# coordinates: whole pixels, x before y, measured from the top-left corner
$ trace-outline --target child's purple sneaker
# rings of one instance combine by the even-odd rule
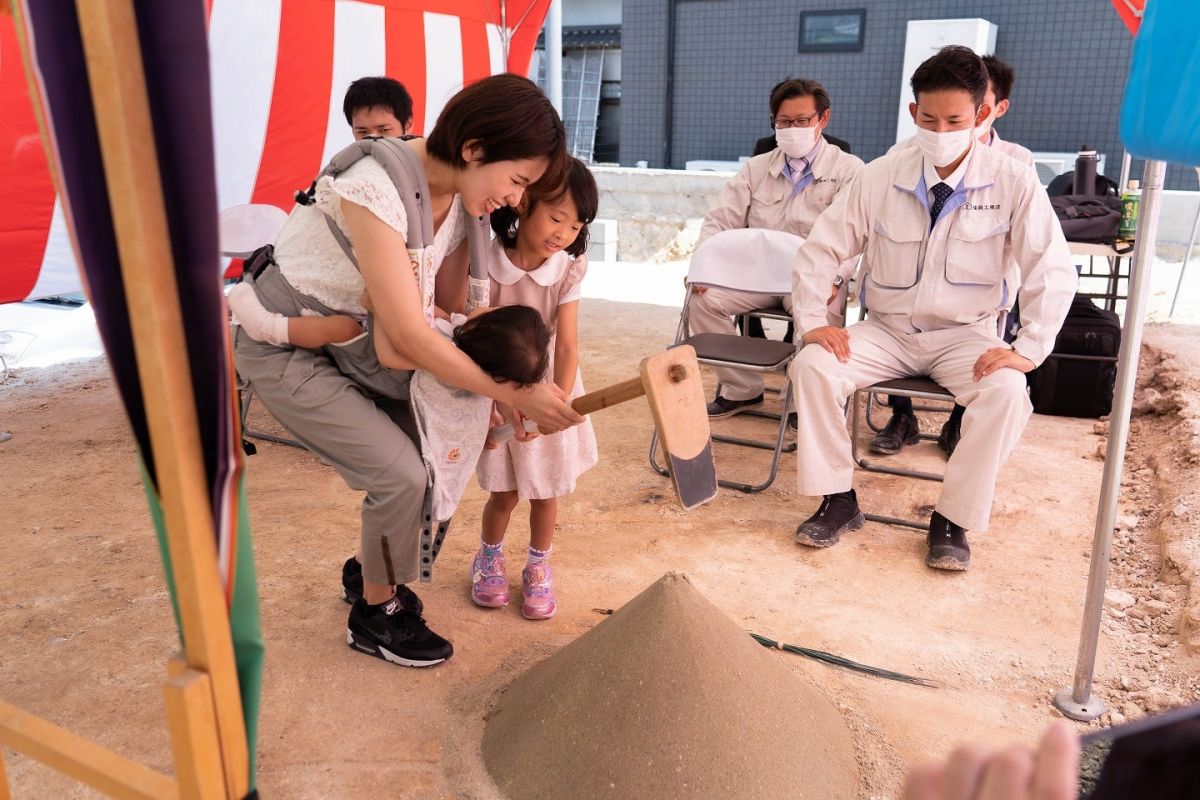
[[[489,554],[481,547],[474,557],[471,578],[471,598],[478,605],[483,607],[498,608],[507,606],[509,600],[504,553]]]
[[[552,585],[552,570],[548,564],[526,565],[522,571],[523,616],[533,621],[552,618],[556,611],[556,601]]]

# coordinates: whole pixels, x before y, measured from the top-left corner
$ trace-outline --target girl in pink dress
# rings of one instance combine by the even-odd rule
[[[584,393],[579,371],[577,338],[580,286],[586,270],[587,226],[594,218],[599,204],[596,181],[583,163],[572,158],[562,190],[554,195],[530,196],[520,212],[506,207],[492,213],[492,225],[498,234],[490,252],[491,306],[520,304],[539,309],[551,334],[552,362],[545,380],[552,381],[572,398]],[[549,619],[557,611],[549,559],[557,513],[557,499],[574,491],[577,477],[597,463],[597,447],[591,422],[587,419],[581,424],[566,430],[521,441],[489,442],[477,465],[479,485],[491,493],[482,515],[482,544],[473,561],[471,598],[483,607],[505,607],[509,600],[503,545],[512,512],[522,498],[530,502],[530,542],[522,575],[523,615],[529,619]],[[503,421],[494,415],[495,425]]]

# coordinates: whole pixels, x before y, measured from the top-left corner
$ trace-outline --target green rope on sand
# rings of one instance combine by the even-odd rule
[[[932,688],[940,686],[935,681],[859,663],[827,652],[799,646],[781,643],[755,633],[749,632],[756,641],[765,647],[786,651],[850,670],[890,680]]]

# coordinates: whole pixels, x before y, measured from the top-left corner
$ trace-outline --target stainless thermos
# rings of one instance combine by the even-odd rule
[[[1080,195],[1093,195],[1097,192],[1095,188],[1097,172],[1097,152],[1084,144],[1078,152],[1075,165],[1073,185],[1073,194]]]

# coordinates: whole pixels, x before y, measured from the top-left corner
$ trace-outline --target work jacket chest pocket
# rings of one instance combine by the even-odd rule
[[[964,220],[955,224],[948,233],[946,249],[945,276],[949,283],[962,285],[997,285],[1003,277],[1005,269],[1005,246],[1010,225],[1007,221],[985,218]]]
[[[778,206],[786,200],[791,190],[791,184],[786,180],[770,179],[764,181],[752,190],[751,197],[751,214],[756,210],[770,209]]]
[[[804,204],[810,211],[816,215],[832,204],[837,192],[839,184],[832,180],[825,180],[818,182],[814,181],[801,193]]]
[[[896,289],[909,289],[917,283],[922,246],[925,239],[926,228],[923,220],[887,217],[877,220],[867,245],[865,258],[870,281],[881,288]]]

